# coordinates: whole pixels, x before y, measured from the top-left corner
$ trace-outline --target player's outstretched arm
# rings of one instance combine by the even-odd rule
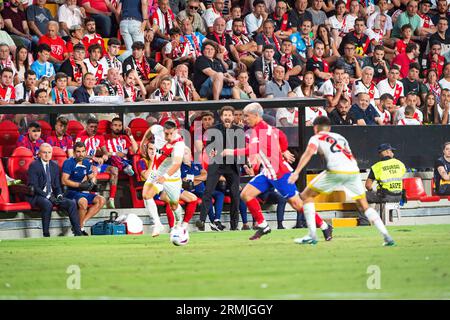
[[[293,184],[298,180],[299,174],[303,169],[309,162],[311,158],[315,153],[314,147],[308,146],[304,153],[303,153],[295,170],[291,175],[288,180],[288,183]]]

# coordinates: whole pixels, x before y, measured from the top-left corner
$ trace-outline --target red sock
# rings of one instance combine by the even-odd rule
[[[265,219],[263,214],[262,213],[261,207],[257,199],[255,198],[245,203],[246,204],[248,209],[251,212],[252,216],[257,223],[257,224],[261,224]]]
[[[173,228],[175,223],[175,217],[173,211],[171,209],[169,204],[167,204],[166,207],[166,213],[168,221],[168,223],[170,228]]]
[[[117,190],[117,185],[111,185],[110,192],[110,198],[115,198],[115,197]]]
[[[197,207],[197,200],[194,201],[186,203],[184,219],[183,218],[183,222],[189,223],[195,212]]]
[[[323,222],[323,221],[319,215],[318,215],[316,211],[315,215],[315,219],[317,228],[320,228],[322,226]]]

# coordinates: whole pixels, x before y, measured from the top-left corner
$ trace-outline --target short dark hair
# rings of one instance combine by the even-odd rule
[[[139,50],[143,50],[145,47],[144,43],[141,41],[137,41],[133,42],[132,46],[132,50],[138,49]]]
[[[408,24],[403,25],[401,28],[401,32],[402,32],[407,29],[411,29],[412,31],[412,25],[408,23]]]
[[[384,101],[388,99],[393,100],[394,100],[394,98],[391,94],[387,93],[385,93],[380,96],[380,101]]]
[[[163,125],[164,129],[172,129],[177,128],[177,125],[173,120],[169,119],[163,123],[165,124]]]
[[[235,108],[231,106],[223,106],[219,111],[219,115],[222,116],[225,111],[231,111],[234,115]]]
[[[264,0],[255,0],[253,3],[253,7],[255,7],[259,4],[264,4],[265,6],[265,4]]]
[[[202,53],[203,53],[205,48],[207,45],[212,46],[215,50],[217,54],[218,48],[218,47],[216,43],[216,42],[208,40],[207,40],[203,42],[202,49]]]
[[[406,48],[406,53],[410,53],[416,49],[418,45],[414,42],[410,41],[412,42],[409,42]]]
[[[61,116],[56,119],[56,123],[58,123],[58,122],[62,124],[63,126],[67,126],[68,124],[68,118],[65,117],[65,116]]]
[[[383,51],[384,53],[384,46],[380,45],[376,45],[374,48],[374,51]]]
[[[60,79],[64,79],[65,77],[67,80],[68,76],[63,72],[58,72],[57,74],[56,72],[55,78],[55,82]]]
[[[390,70],[395,70],[400,71],[400,67],[399,66],[394,64],[394,65],[391,66]]]
[[[73,46],[73,51],[84,51],[86,50],[83,44],[81,43],[79,43]]]
[[[0,71],[0,76],[1,76],[6,72],[11,72],[9,73],[14,74],[14,72],[10,67],[6,67]]]
[[[102,48],[100,44],[96,43],[91,45],[88,48],[88,52],[91,54],[93,51],[98,50],[102,51]]]
[[[114,38],[110,38],[108,41],[107,45],[110,46],[115,45],[119,45],[120,47],[121,43],[117,38],[113,37]]]
[[[235,18],[234,20],[233,18],[232,24],[234,24],[236,22],[243,22],[245,21],[241,18]]]
[[[77,142],[76,141],[73,147],[74,152],[75,151],[79,148],[86,148],[84,144],[84,142],[80,141]]]
[[[175,35],[178,34],[182,34],[182,32],[180,28],[176,27],[169,30],[169,36]]]
[[[325,116],[318,116],[320,117],[316,117],[313,122],[313,126],[317,125],[320,126],[331,126],[331,122],[329,118]]]
[[[355,25],[357,21],[358,22],[363,22],[364,24],[365,25],[366,25],[365,20],[364,18],[358,18],[356,19],[355,20]]]
[[[214,114],[210,111],[205,111],[201,113],[201,118],[205,117],[206,116],[210,116],[214,118]]]
[[[35,97],[37,97],[43,92],[47,94],[47,90],[43,89],[37,89],[34,94]]]
[[[44,51],[51,52],[51,49],[49,45],[44,43],[43,43],[39,45],[38,44],[37,52],[40,53]]]
[[[410,71],[411,69],[415,69],[420,71],[420,65],[418,63],[414,62],[412,63],[410,63],[409,67]]]
[[[95,24],[95,20],[91,17],[87,17],[84,21],[85,26],[86,25],[90,22],[94,22]]]
[[[29,77],[27,76],[33,75],[37,76],[36,75],[35,71],[34,71],[30,69],[26,71],[24,75],[25,80],[27,78]]]
[[[92,117],[87,120],[87,125],[92,124],[97,124],[99,123],[98,119]]]
[[[269,50],[267,49],[272,49],[272,50],[276,51],[275,48],[275,46],[271,44],[265,44],[262,49],[262,51]]]
[[[41,129],[41,125],[37,122],[32,122],[28,125],[28,129],[33,128]]]

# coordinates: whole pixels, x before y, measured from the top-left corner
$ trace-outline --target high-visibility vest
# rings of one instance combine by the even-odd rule
[[[378,189],[383,189],[390,192],[390,193],[399,194],[402,192],[403,186],[402,180],[404,175],[406,171],[404,164],[400,161],[396,159],[392,158],[392,159],[380,161],[373,165],[371,168],[378,183]]]

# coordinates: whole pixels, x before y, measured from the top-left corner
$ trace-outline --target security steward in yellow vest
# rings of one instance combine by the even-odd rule
[[[378,152],[381,160],[373,165],[366,181],[365,186],[367,190],[366,196],[369,203],[395,202],[399,202],[402,197],[403,182],[401,182],[406,171],[405,165],[399,160],[394,158],[394,153],[395,149],[388,143],[383,143],[378,148]],[[376,193],[372,189],[373,183],[376,180],[378,184]]]

